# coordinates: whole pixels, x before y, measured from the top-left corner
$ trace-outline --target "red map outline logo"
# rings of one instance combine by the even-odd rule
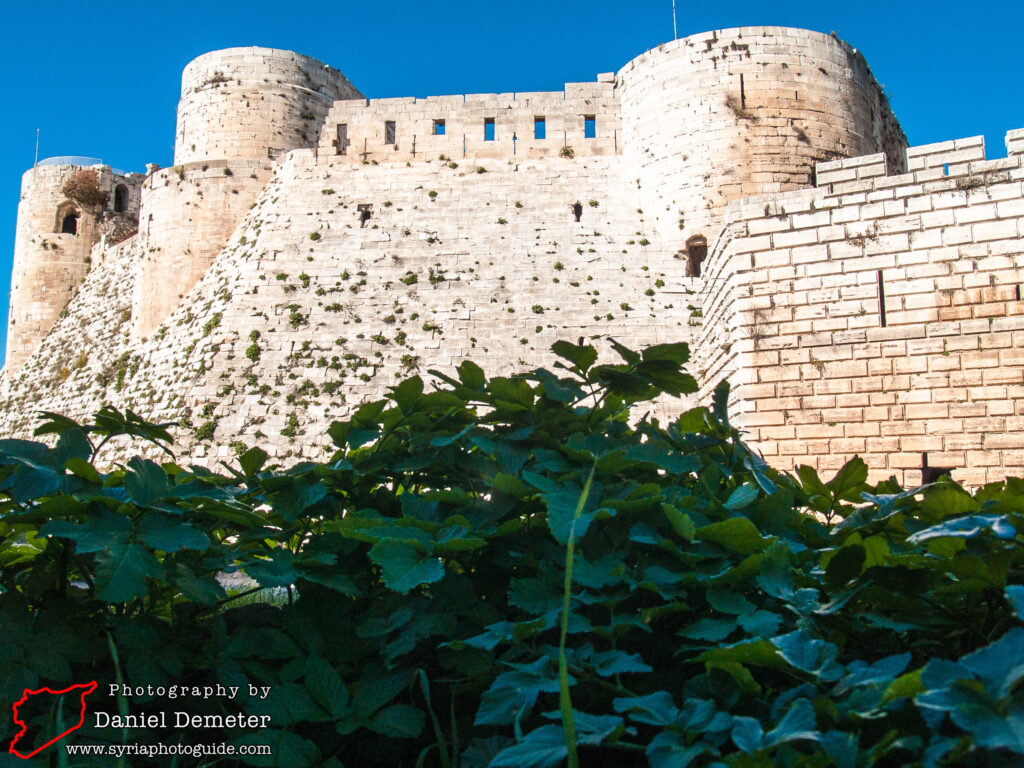
[[[76,684],[64,689],[56,691],[45,687],[37,690],[24,689],[22,698],[15,702],[12,708],[14,722],[21,728],[11,742],[9,752],[23,759],[29,759],[43,750],[79,728],[84,724],[86,712],[84,698],[95,690],[97,686],[96,680],[85,684]],[[28,754],[22,754],[15,749],[15,745],[27,730],[27,724],[18,718],[18,707],[27,701],[30,695],[37,695],[45,692],[55,696],[71,692],[77,689],[81,689],[80,698],[80,719],[78,723]]]

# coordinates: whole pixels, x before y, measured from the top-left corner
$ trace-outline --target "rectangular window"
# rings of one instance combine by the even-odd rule
[[[441,119],[435,119],[433,122],[433,135],[442,136],[446,135],[446,129],[445,120]]]
[[[396,144],[396,125],[395,121],[385,121],[385,144]]]
[[[484,141],[495,141],[495,118],[485,118],[484,125]]]
[[[346,155],[347,146],[349,145],[347,124],[338,124],[337,129],[336,144],[337,154],[342,155]]]
[[[596,138],[596,117],[592,115],[590,116],[584,116],[584,124],[585,138]]]
[[[546,126],[545,117],[541,116],[535,117],[534,132],[534,139],[546,139]]]

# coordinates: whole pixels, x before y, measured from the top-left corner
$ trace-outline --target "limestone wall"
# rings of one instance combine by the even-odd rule
[[[337,100],[363,97],[339,71],[311,58],[289,51],[256,47],[217,50],[198,57],[187,65],[183,73],[181,95],[178,107],[175,146],[175,164],[221,159],[272,160],[290,149],[315,146],[328,109]]]
[[[609,335],[630,346],[692,339],[697,282],[680,277],[675,256],[654,241],[636,208],[632,182],[622,178],[615,158],[544,159],[519,163],[495,162],[453,169],[445,162],[354,166],[342,159],[297,150],[282,164],[219,256],[180,305],[147,339],[106,342],[103,357],[59,383],[44,374],[59,348],[56,338],[31,360],[5,397],[4,429],[28,430],[25,403],[58,403],[64,412],[86,417],[103,400],[160,419],[186,418],[188,426],[178,432],[180,449],[189,459],[212,465],[231,456],[235,444],[260,444],[277,456],[323,457],[326,426],[361,402],[380,397],[401,378],[433,367],[449,373],[469,357],[495,375],[553,362],[547,348],[557,339],[594,341],[607,354]],[[73,318],[87,317],[97,298],[84,290],[68,309]],[[105,315],[106,337],[119,336],[117,316]],[[120,272],[117,306],[133,288]],[[659,405],[661,416],[681,407],[678,401]],[[578,200],[584,208],[578,223],[571,205]],[[364,222],[358,206],[373,206]]]
[[[16,371],[36,348],[61,314],[89,271],[93,246],[109,235],[122,238],[134,231],[139,202],[140,174],[116,174],[107,166],[94,166],[88,169],[72,165],[41,165],[23,174],[16,229],[5,367],[8,373]],[[61,189],[74,174],[84,170],[96,174],[99,190],[107,196],[106,205],[86,205],[70,200]],[[62,232],[64,220],[68,216],[75,217],[74,234]],[[115,211],[115,192],[119,186],[122,190],[116,199],[123,211]]]
[[[641,190],[641,206],[658,228],[682,250],[688,238],[700,234],[710,243],[718,233],[726,204],[741,198],[809,186],[816,161],[883,151],[898,162],[906,141],[879,87],[861,55],[834,37],[804,30],[776,27],[745,27],[695,35],[661,45],[629,62],[616,76],[622,110],[624,162],[632,168]]]
[[[133,325],[137,336],[146,337],[177,307],[210,266],[271,176],[271,163],[267,160],[235,160],[200,161],[172,167],[151,174],[144,184],[140,214],[139,259],[136,264],[135,294],[133,298]]]
[[[443,154],[458,163],[486,159],[523,159],[541,157],[558,157],[571,151],[576,156],[617,154],[621,148],[618,98],[610,74],[595,83],[567,83],[563,92],[536,92],[339,101],[330,110],[320,141],[320,154],[345,156],[352,162],[434,160]],[[594,118],[594,137],[585,137],[585,118]],[[493,121],[493,140],[486,139],[485,121]],[[394,141],[388,143],[387,122],[394,122]],[[543,118],[543,138],[536,138],[538,118]]]
[[[319,154],[349,164],[416,163],[444,158],[453,167],[473,167],[490,159],[518,163],[526,159],[625,155],[640,192],[637,208],[677,252],[684,251],[694,235],[713,240],[725,203],[742,196],[795,188],[807,182],[816,159],[903,147],[902,135],[862,57],[831,37],[796,30],[756,26],[673,41],[630,62],[617,76],[601,75],[595,83],[567,84],[563,93],[523,93],[366,100],[337,72],[298,54],[268,49],[230,49],[200,56],[185,69],[179,106],[175,170],[160,172],[147,187],[144,224],[149,234],[136,287],[135,326],[140,336],[149,333],[175,306],[209,265],[269,175],[272,161],[283,149],[317,146]],[[209,185],[193,201],[188,187],[198,168],[203,175],[219,159],[252,163],[251,182]],[[544,138],[536,138],[537,118],[543,118]]]
[[[736,416],[771,463],[787,469],[801,463],[832,471],[855,453],[865,457],[876,480],[892,475],[909,485],[921,481],[924,453],[929,467],[954,467],[953,478],[975,485],[1024,472],[1024,197],[1024,146],[1016,130],[1007,136],[1008,158],[986,161],[982,136],[907,150],[907,173],[886,176],[886,158],[882,154],[818,165],[818,189],[754,198],[733,205],[727,217],[730,241],[712,254],[708,275],[726,275],[727,301],[708,285],[705,307],[712,306],[698,344],[707,374],[713,374],[715,361],[729,355],[736,378]]]
[[[278,459],[324,457],[327,425],[413,373],[451,372],[467,358],[497,376],[553,362],[548,349],[555,339],[592,341],[611,360],[609,338],[633,347],[676,340],[691,343],[699,396],[654,404],[653,414],[666,418],[709,396],[722,378],[731,381],[733,418],[772,463],[786,469],[805,462],[827,473],[856,453],[865,457],[875,481],[892,474],[908,485],[923,479],[922,467],[955,467],[955,478],[976,485],[1024,470],[1024,129],[1007,134],[1008,158],[989,161],[979,137],[909,149],[862,57],[832,37],[797,30],[746,28],[686,38],[642,55],[612,78],[566,86],[565,93],[337,101],[327,110],[334,73],[310,70],[310,60],[273,51],[255,63],[239,48],[186,70],[183,103],[182,162],[145,180],[139,235],[115,247],[92,234],[67,244],[53,233],[61,171],[43,169],[25,182],[16,249],[11,338],[25,365],[0,379],[0,434],[28,436],[34,411],[45,408],[85,419],[105,401],[157,420],[175,420],[178,458],[211,466],[256,443]],[[269,90],[323,101],[312,119],[271,109],[268,136],[242,136],[260,112],[229,89],[260,89],[261,71],[277,71]],[[700,277],[686,276],[683,248],[694,234],[708,238]],[[584,115],[596,117],[597,137],[582,137]],[[548,139],[533,141],[533,120],[542,115]],[[483,121],[494,115],[495,141],[483,141]],[[348,126],[346,153],[334,144],[339,124]],[[306,131],[301,122],[326,124],[322,136]],[[395,142],[384,142],[384,124],[395,122]],[[433,134],[434,120],[445,120],[444,136]]]
[[[134,328],[141,337],[151,332],[176,306],[208,268],[271,175],[275,160],[290,149],[315,146],[332,103],[362,96],[340,72],[312,58],[284,50],[252,47],[224,49],[200,56],[188,64],[183,72],[175,145],[175,166],[152,175],[144,188],[142,256],[133,304]]]
[[[130,313],[135,256],[134,239],[108,248],[85,278],[60,319],[45,336],[38,347],[19,370],[6,369],[0,387],[4,403],[3,435],[30,438],[41,410],[89,416],[96,412],[103,402],[116,401],[124,383],[117,371],[123,366],[127,373],[128,357],[124,355],[132,342],[130,330]]]

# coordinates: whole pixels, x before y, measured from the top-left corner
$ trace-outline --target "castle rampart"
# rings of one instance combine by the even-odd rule
[[[833,470],[856,453],[864,457],[877,480],[892,474],[905,483],[915,484],[941,468],[954,469],[954,478],[972,484],[992,482],[1024,470],[1024,306],[1024,144],[1014,130],[1007,135],[1008,158],[986,160],[982,136],[909,148],[903,165],[911,172],[886,175],[886,155],[879,154],[818,164],[818,188],[748,199],[730,206],[722,241],[709,258],[705,326],[697,345],[699,378],[710,386],[727,370],[733,383],[737,420],[772,463],[788,468],[801,463]]]
[[[687,256],[686,268],[694,274],[718,228],[724,205],[739,197],[796,188],[809,182],[814,161],[855,153],[903,149],[904,139],[862,57],[827,35],[760,26],[680,39],[637,58],[616,75],[599,75],[597,82],[567,84],[562,93],[482,94],[446,97],[366,100],[335,70],[298,54],[268,49],[230,49],[201,56],[185,68],[179,105],[175,169],[161,172],[146,188],[160,198],[144,205],[144,226],[149,238],[144,244],[134,307],[134,326],[140,337],[149,334],[195,283],[269,177],[273,159],[287,149],[316,146],[326,164],[414,163],[445,158],[453,166],[494,161],[516,164],[528,159],[617,156],[635,173],[647,219],[672,249]],[[178,214],[190,205],[188,186],[217,159],[255,163],[248,176],[194,193],[203,199],[179,222]]]
[[[92,272],[21,372],[0,382],[7,431],[25,434],[39,406],[84,416],[104,401],[164,420],[184,420],[178,447],[192,460],[213,464],[245,445],[259,444],[276,458],[321,456],[315,440],[333,418],[386,393],[398,378],[433,368],[449,372],[470,356],[493,375],[553,362],[546,350],[558,338],[605,344],[607,336],[634,347],[665,341],[688,341],[701,391],[695,399],[655,404],[659,418],[707,399],[722,378],[731,381],[733,418],[772,463],[787,469],[802,462],[827,471],[859,452],[874,477],[916,482],[942,467],[956,467],[954,477],[975,485],[1024,469],[1024,305],[1021,301],[1024,129],[1007,134],[1008,159],[986,160],[979,137],[909,148],[862,56],[833,37],[800,30],[754,27],[695,35],[641,55],[617,73],[549,92],[367,100],[352,90],[327,98],[336,73],[302,56],[242,48],[200,57],[184,76],[176,166],[149,175],[142,190],[140,235],[114,248],[94,246]],[[270,108],[264,125],[255,101],[265,86]],[[316,99],[319,111],[299,112],[301,99]],[[45,224],[32,220],[23,229],[36,237]],[[137,333],[124,332],[130,304]]]
[[[621,125],[618,99],[613,76],[609,74],[592,83],[568,83],[563,92],[536,92],[381,99],[337,102],[330,112],[320,142],[320,155],[342,157],[352,162],[380,162],[436,160],[441,154],[456,162],[491,159],[514,161],[542,157],[609,155],[621,153]]]
[[[133,326],[138,336],[146,336],[171,312],[207,269],[271,175],[275,161],[289,150],[316,145],[329,108],[339,100],[363,98],[340,72],[312,58],[284,50],[251,47],[215,51],[196,58],[184,69],[177,119],[174,168],[162,170],[148,179],[144,190],[142,254],[133,305]]]
[[[143,186],[137,261],[138,275],[132,310],[134,332],[140,337],[148,336],[182,301],[227,243],[228,239],[270,177],[270,164],[268,160],[236,159],[192,162],[157,171],[147,177]]]

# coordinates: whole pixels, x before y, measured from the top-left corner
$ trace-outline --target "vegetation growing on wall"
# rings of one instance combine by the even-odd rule
[[[416,375],[328,430],[337,451],[329,462],[273,469],[261,448],[248,449],[222,474],[139,458],[108,473],[95,464],[108,440],[134,436],[165,447],[171,438],[164,428],[106,407],[86,426],[49,413],[36,434],[56,436],[56,447],[20,440],[0,440],[0,626],[0,701],[14,701],[26,688],[96,679],[99,683],[270,686],[268,698],[188,702],[191,712],[269,714],[271,728],[226,734],[236,744],[271,744],[275,755],[245,758],[253,766],[649,766],[1009,765],[1024,755],[1024,627],[1024,480],[1007,480],[969,494],[948,479],[907,491],[890,481],[870,488],[864,463],[855,458],[826,483],[804,466],[794,476],[773,470],[745,445],[727,417],[728,387],[718,387],[712,408],[692,408],[666,427],[639,415],[652,397],[694,392],[683,343],[635,352],[615,343],[623,363],[597,366],[593,347],[557,342],[558,370],[489,379],[470,361],[430,392]],[[79,743],[167,742],[166,731],[85,728],[71,737]],[[185,707],[143,696],[125,704],[135,715]],[[252,587],[229,594],[217,577],[227,572],[247,575]],[[172,738],[203,740],[203,731],[181,731]],[[0,739],[11,739],[11,724],[0,721]]]
[[[99,175],[95,170],[81,169],[71,174],[61,188],[61,192],[70,199],[84,206],[91,207],[105,207],[108,199],[108,194],[100,189],[99,180]]]

